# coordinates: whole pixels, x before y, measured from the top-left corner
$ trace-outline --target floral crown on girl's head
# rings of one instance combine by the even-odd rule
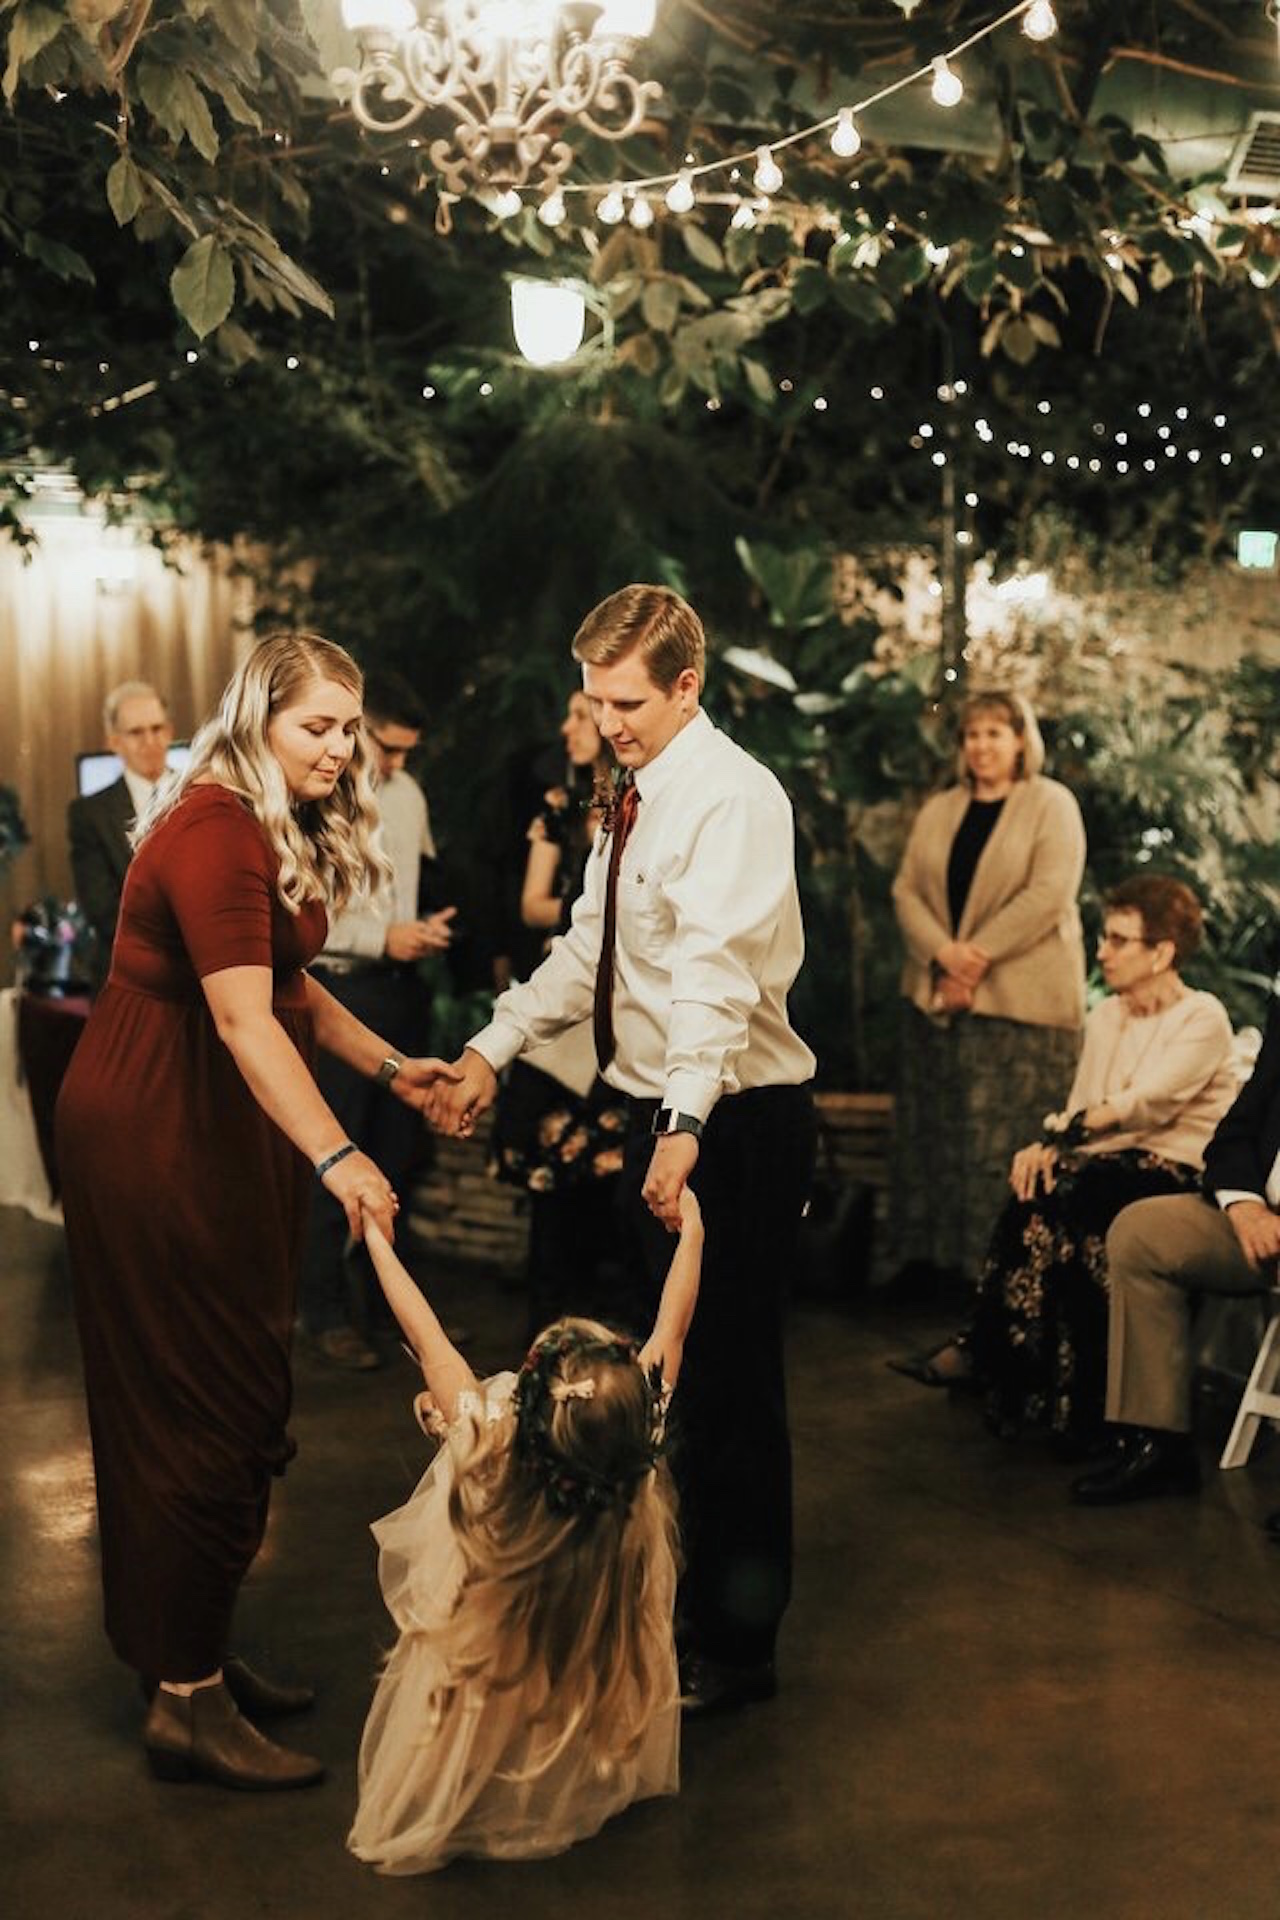
[[[636,1488],[655,1467],[664,1449],[667,1396],[663,1389],[659,1364],[645,1377],[651,1404],[646,1442],[622,1471],[611,1476],[597,1473],[584,1463],[567,1460],[554,1443],[552,1428],[556,1408],[569,1400],[593,1400],[598,1383],[590,1373],[568,1381],[559,1372],[561,1362],[575,1355],[612,1366],[636,1362],[638,1349],[633,1342],[619,1338],[605,1339],[565,1326],[539,1338],[530,1349],[518,1375],[513,1401],[516,1418],[515,1448],[541,1482],[550,1511],[566,1517],[588,1515],[629,1506]]]

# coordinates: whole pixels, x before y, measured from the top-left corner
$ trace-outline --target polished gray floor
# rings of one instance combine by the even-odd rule
[[[883,1920],[1278,1920],[1280,1883],[1274,1836],[1280,1800],[1280,1557],[1257,1523],[1280,1499],[1279,1450],[1226,1477],[1212,1472],[1214,1413],[1205,1413],[1206,1493],[1125,1513],[1074,1511],[1062,1498],[1069,1473],[1033,1445],[1003,1446],[985,1433],[972,1403],[929,1393],[884,1369],[883,1360],[934,1327],[923,1309],[797,1310],[791,1348],[798,1501],[798,1587],[783,1646],[783,1692],[775,1703],[687,1733],[681,1798],[631,1811],[593,1841],[548,1864],[454,1866],[427,1879],[380,1880],[344,1853],[358,1735],[384,1633],[367,1524],[413,1485],[423,1456],[407,1411],[413,1373],[396,1355],[378,1375],[334,1376],[300,1355],[295,1428],[300,1445],[242,1606],[243,1649],[323,1687],[302,1742],[330,1761],[330,1779],[313,1792],[261,1799],[152,1782],[136,1744],[140,1705],[99,1632],[91,1477],[59,1231],[0,1210],[0,1911],[28,1920],[288,1920],[602,1916],[607,1920],[781,1920],[854,1916]],[[472,1357],[483,1370],[513,1361],[519,1349],[520,1302],[481,1277],[438,1275],[439,1304],[473,1328]]]

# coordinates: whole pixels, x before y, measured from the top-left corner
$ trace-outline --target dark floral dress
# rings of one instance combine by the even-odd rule
[[[1004,1431],[1039,1425],[1086,1441],[1102,1427],[1105,1394],[1108,1317],[1105,1239],[1112,1222],[1127,1205],[1148,1197],[1197,1191],[1199,1171],[1140,1148],[1111,1152],[1066,1154],[1059,1160],[1054,1191],[1025,1203],[1010,1197],[997,1220],[980,1280],[976,1313],[967,1339],[976,1376],[986,1390],[988,1418]]]

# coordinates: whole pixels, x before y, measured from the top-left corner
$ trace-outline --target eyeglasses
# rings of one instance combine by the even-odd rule
[[[1145,936],[1123,935],[1108,932],[1104,932],[1098,935],[1096,944],[1099,949],[1114,949],[1121,948],[1130,944],[1140,944],[1147,946],[1152,944]]]

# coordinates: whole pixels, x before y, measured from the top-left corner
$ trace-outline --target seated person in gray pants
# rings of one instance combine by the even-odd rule
[[[1205,1153],[1204,1195],[1162,1196],[1139,1201],[1118,1214],[1105,1243],[1110,1282],[1107,1420],[1120,1425],[1118,1452],[1105,1465],[1073,1482],[1072,1497],[1085,1504],[1117,1504],[1168,1493],[1192,1493],[1199,1488],[1199,1467],[1190,1433],[1191,1322],[1194,1293],[1254,1294],[1276,1284],[1280,1242],[1280,1001],[1272,1000],[1264,1042],[1252,1075],[1219,1125]]]

